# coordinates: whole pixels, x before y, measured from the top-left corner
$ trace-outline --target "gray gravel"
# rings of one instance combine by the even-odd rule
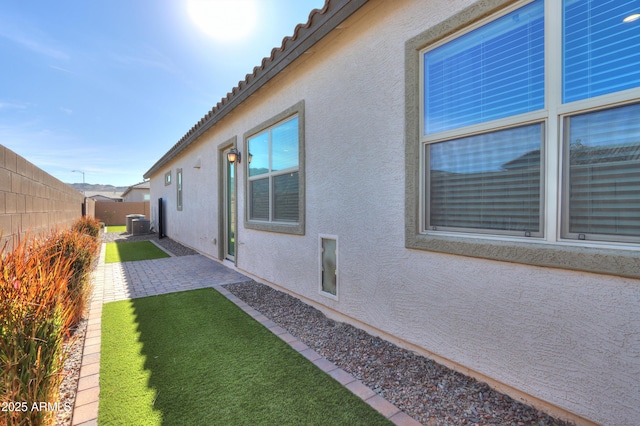
[[[153,233],[140,235],[132,235],[125,232],[121,233],[116,233],[102,232],[102,242],[108,243],[109,242],[116,242],[139,241],[152,240],[168,250],[176,256],[182,256],[199,254],[196,251],[184,246],[181,244],[167,237],[159,239],[157,233]]]
[[[552,425],[557,426],[570,424],[552,417],[490,388],[487,384],[458,373],[427,358],[416,354],[347,324],[333,321],[316,309],[289,295],[255,282],[225,285],[228,290],[286,330],[327,359],[348,372],[410,416],[425,425],[537,425]]]
[[[88,320],[84,318],[72,331],[72,336],[65,344],[63,350],[67,353],[67,357],[64,363],[63,370],[63,377],[59,390],[60,391],[59,398],[60,406],[65,408],[56,412],[55,426],[67,426],[71,425],[72,415],[72,409],[74,405],[77,394],[77,389],[82,361],[83,347],[85,339]],[[71,409],[69,411],[65,410],[67,406]]]
[[[225,285],[228,290],[286,330],[327,359],[351,374],[406,413],[425,425],[432,426],[484,425],[551,426],[570,425],[496,391],[484,383],[458,373],[427,358],[416,354],[347,324],[333,321],[316,309],[287,294],[255,282]],[[125,233],[102,233],[102,242],[153,240],[177,256],[191,255],[198,253],[168,238],[158,239],[157,234],[133,236]],[[70,370],[79,369],[79,363],[72,361],[65,368]],[[67,425],[68,419],[63,415],[58,418],[58,425]],[[75,393],[63,387],[62,391],[75,399]]]

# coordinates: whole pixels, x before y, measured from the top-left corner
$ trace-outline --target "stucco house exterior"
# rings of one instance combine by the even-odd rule
[[[86,197],[95,200],[93,201],[114,202],[122,202],[123,200],[120,194],[112,191],[86,191],[85,193]]]
[[[149,169],[152,220],[157,225],[160,198],[166,235],[259,280],[297,296],[335,318],[346,321],[484,381],[515,398],[579,424],[640,425],[640,49],[640,20],[624,19],[639,11],[637,1],[593,2],[582,0],[328,0],[322,10],[316,10],[276,49]],[[239,153],[232,164],[227,153]]]
[[[121,196],[124,202],[139,202],[150,201],[150,181],[145,181],[134,185],[130,186],[123,192]]]

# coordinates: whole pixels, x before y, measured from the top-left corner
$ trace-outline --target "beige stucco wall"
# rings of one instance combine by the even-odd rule
[[[0,248],[7,244],[8,251],[12,248],[18,238],[23,238],[28,233],[36,235],[47,232],[55,227],[64,228],[69,226],[76,220],[82,216],[84,197],[81,193],[40,169],[16,153],[0,144]]]
[[[212,137],[209,131],[196,147],[191,147],[173,162],[170,167],[165,167],[151,179],[150,197],[152,226],[157,230],[158,218],[158,198],[162,197],[164,201],[164,234],[213,257],[218,257],[218,189],[217,144],[225,141],[225,137]],[[178,168],[182,168],[183,178],[183,206],[181,212],[177,208],[176,172]],[[164,175],[170,170],[172,177],[170,185],[164,185]]]
[[[84,199],[85,206],[84,215],[90,217],[95,217],[95,211],[96,201],[92,199],[88,198]]]
[[[152,218],[156,218],[157,197],[166,197],[167,235],[214,257],[218,257],[218,146],[235,136],[241,149],[243,133],[304,99],[305,104],[306,152],[306,228],[303,237],[243,228],[245,179],[244,163],[238,173],[239,222],[237,250],[237,268],[383,333],[391,335],[469,373],[490,378],[492,383],[549,409],[552,405],[597,423],[612,425],[640,424],[640,280],[414,250],[405,248],[404,97],[404,54],[406,41],[473,3],[469,1],[372,1],[226,118],[151,179]],[[318,238],[321,233],[339,237],[339,297],[337,301],[319,294]],[[175,168],[184,168],[184,210],[176,210]],[[173,184],[164,186],[164,172],[172,170]]]
[[[149,190],[145,188],[134,188],[126,194],[123,198],[123,202],[142,202],[149,201]]]

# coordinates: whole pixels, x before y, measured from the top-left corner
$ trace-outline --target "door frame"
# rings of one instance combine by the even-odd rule
[[[234,250],[234,254],[231,258],[227,256],[228,252],[227,215],[227,163],[226,152],[233,148],[237,148],[237,137],[235,136],[219,145],[218,146],[218,241],[218,256],[219,260],[223,261],[227,260],[237,265],[238,253],[238,178],[239,165],[235,162],[234,185],[233,191],[234,193],[234,213],[233,217],[235,224],[234,236],[235,240]]]

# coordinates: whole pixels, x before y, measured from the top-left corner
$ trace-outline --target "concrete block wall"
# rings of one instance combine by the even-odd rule
[[[85,198],[84,200],[85,206],[85,210],[84,215],[87,216],[91,217],[95,217],[95,211],[96,201],[90,198]]]
[[[150,218],[150,201],[138,202],[121,202],[95,201],[95,217],[108,226],[126,225],[126,216],[132,214],[143,214],[147,219]]]
[[[16,242],[27,234],[38,235],[45,233],[56,227],[63,228],[69,227],[75,220],[82,216],[84,197],[81,193],[37,167],[16,153],[0,144],[0,248],[7,244],[7,249],[11,250]]]

